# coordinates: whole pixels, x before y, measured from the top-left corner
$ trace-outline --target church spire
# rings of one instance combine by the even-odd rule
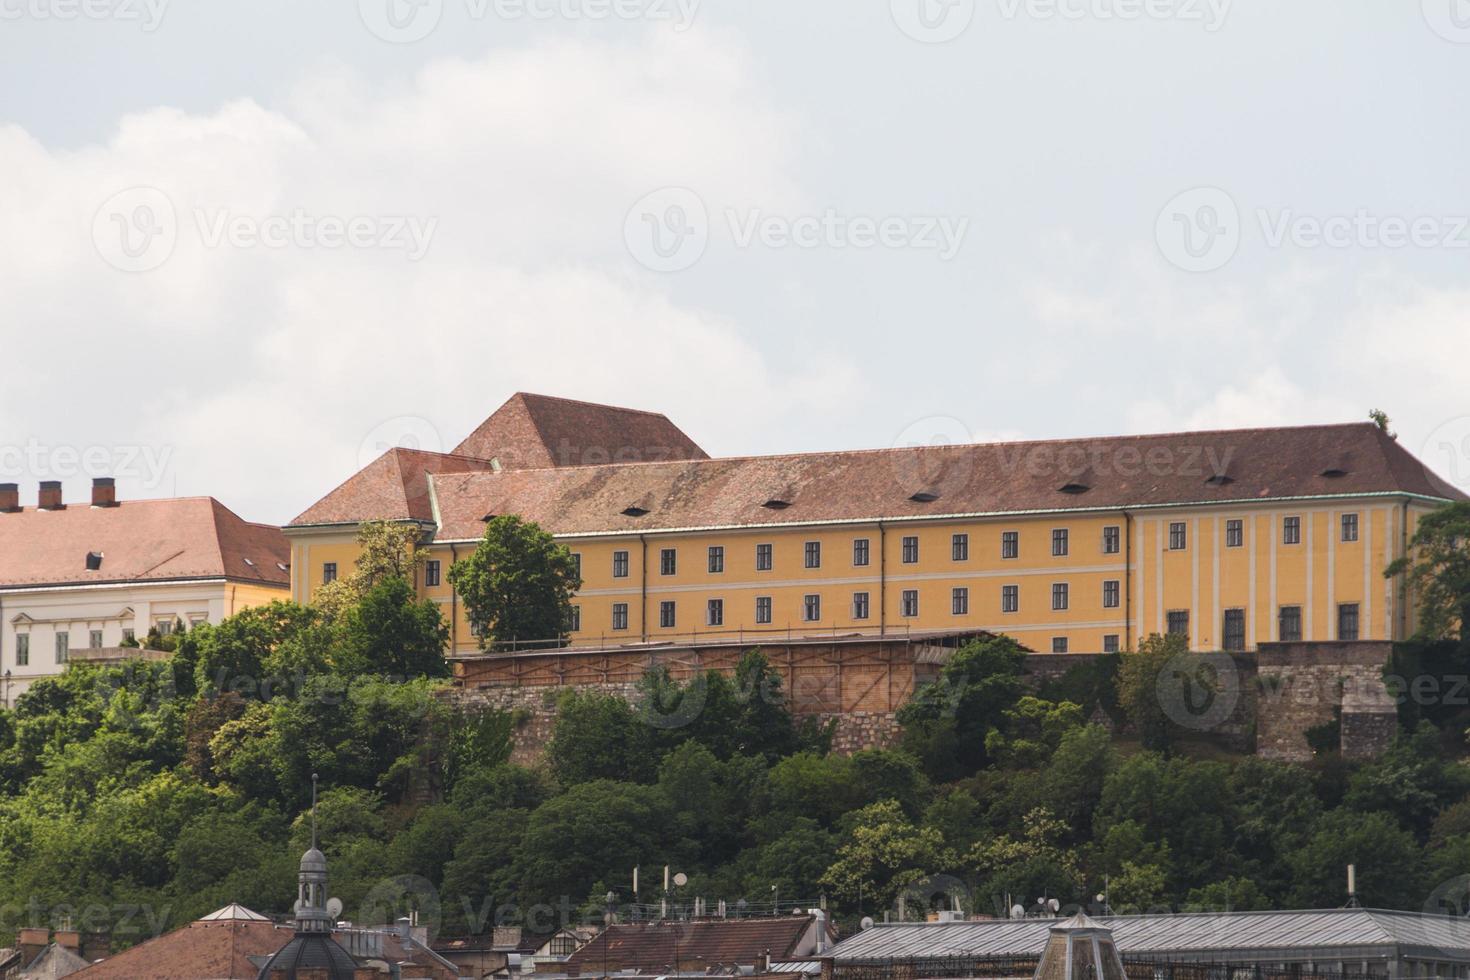
[[[311,847],[301,858],[298,879],[298,899],[296,905],[296,931],[298,935],[313,933],[330,933],[332,929],[331,917],[327,909],[327,866],[325,856],[318,848],[316,807],[318,776],[313,772],[312,779],[311,833]]]

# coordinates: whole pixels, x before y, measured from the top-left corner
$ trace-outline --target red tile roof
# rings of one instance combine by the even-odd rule
[[[430,523],[434,518],[427,476],[434,474],[588,465],[618,461],[705,459],[708,455],[662,414],[517,392],[450,454],[394,448],[354,475],[292,521],[291,526],[349,524],[372,520],[414,520]]]
[[[434,517],[428,478],[430,474],[490,470],[490,461],[395,447],[354,475],[292,521],[288,526],[341,524],[377,520],[414,520],[432,524]]]
[[[605,962],[609,973],[630,969],[663,973],[674,970],[677,963],[678,972],[699,972],[717,964],[754,966],[767,951],[775,961],[804,955],[803,938],[810,943],[816,917],[807,914],[767,918],[679,921],[612,925],[571,955],[565,964],[551,964],[547,967],[556,972],[578,972],[584,975],[602,975]]]
[[[111,508],[76,503],[54,512],[28,507],[19,513],[0,513],[0,588],[139,582],[208,578],[219,578],[284,587],[289,586],[290,547],[280,528],[246,522],[212,497],[124,501]],[[102,555],[99,569],[86,568],[89,552]]]
[[[513,396],[454,450],[454,454],[499,461],[505,470],[708,458],[707,454],[663,414],[522,392]]]
[[[223,921],[199,921],[123,951],[72,975],[80,980],[233,980],[255,980],[260,970],[249,957],[269,957],[293,937],[293,931],[266,921],[227,920]]]
[[[559,534],[630,533],[660,529],[728,527],[1155,506],[1373,494],[1409,494],[1445,500],[1466,499],[1375,426],[1367,423],[997,444],[929,447],[534,470],[440,474],[431,478],[440,513],[440,540],[479,539],[485,515],[515,513]],[[623,514],[629,507],[648,511],[642,517]]]

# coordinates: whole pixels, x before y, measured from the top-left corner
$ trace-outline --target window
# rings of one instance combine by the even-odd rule
[[[1168,611],[1166,618],[1167,622],[1167,632],[1172,635],[1189,635],[1189,611]]]
[[[174,618],[163,618],[155,621],[155,630],[162,636],[168,636],[174,632]]]
[[[870,614],[870,594],[867,592],[858,592],[853,594],[852,601],[852,615],[854,620],[865,620],[869,618]]]
[[[711,626],[722,626],[724,618],[723,615],[723,599],[710,599],[707,603],[706,625]]]
[[[1121,532],[1119,526],[1105,526],[1103,530],[1103,542],[1102,549],[1104,554],[1118,554],[1121,549]]]
[[[612,629],[615,631],[623,631],[628,629],[628,617],[629,607],[627,603],[622,602],[612,604]]]
[[[1120,582],[1117,580],[1106,580],[1103,584],[1103,604],[1104,608],[1117,608],[1121,605],[1120,598]]]
[[[630,566],[629,557],[629,552],[625,550],[619,550],[613,552],[612,567],[612,574],[614,578],[625,578],[629,576],[629,570]]]
[[[1244,651],[1246,647],[1246,634],[1245,613],[1244,609],[1226,609],[1224,615],[1222,635],[1223,648],[1227,651]]]
[[[582,577],[582,557],[580,553],[572,552],[571,557],[573,561],[574,570],[576,577],[580,580]]]
[[[903,590],[901,597],[901,615],[904,617],[917,617],[919,612],[919,599],[917,590]]]
[[[659,614],[660,618],[660,627],[666,629],[673,628],[676,624],[676,603],[673,601],[661,601]]]
[[[760,596],[756,598],[756,606],[755,619],[758,624],[770,624],[772,621],[772,598],[768,596]]]
[[[1009,531],[1002,534],[1002,542],[1001,555],[1002,559],[1015,559],[1019,557],[1019,532],[1013,531]]]
[[[338,567],[336,562],[328,562],[323,564],[322,584],[328,584],[334,582],[337,578]]]
[[[1283,544],[1290,545],[1295,545],[1300,543],[1301,539],[1301,521],[1300,517],[1293,516],[1284,518],[1283,523]]]
[[[1187,531],[1185,522],[1171,522],[1169,526],[1169,550],[1185,550],[1187,546]]]
[[[708,549],[708,573],[715,574],[723,573],[725,569],[725,554],[723,546],[710,546]]]
[[[103,647],[103,630],[91,630],[89,633],[89,647],[92,649],[99,649]]]
[[[1103,653],[1115,653],[1119,652],[1120,646],[1120,638],[1118,634],[1105,634],[1103,638]]]
[[[124,645],[130,645],[136,642],[135,630],[128,628],[122,630],[122,636]]]
[[[1346,542],[1355,542],[1359,540],[1359,515],[1355,513],[1343,513],[1341,517],[1341,541]]]
[[[577,632],[581,631],[581,606],[575,604],[570,607],[570,613],[569,632]]]
[[[958,562],[968,561],[969,557],[969,538],[968,534],[962,533],[952,535],[952,560]]]
[[[1281,642],[1299,642],[1302,638],[1302,611],[1300,606],[1281,606],[1278,614],[1279,626],[1279,638]]]
[[[902,544],[901,559],[903,563],[910,564],[917,563],[919,559],[919,541],[917,536],[906,536],[902,538]]]
[[[1338,640],[1347,641],[1355,641],[1359,639],[1359,603],[1345,603],[1338,606]]]
[[[1052,653],[1057,654],[1064,654],[1068,652],[1068,639],[1065,637],[1054,637],[1052,640]]]
[[[821,543],[817,541],[807,541],[804,546],[804,563],[806,568],[811,569],[819,568],[821,565]]]
[[[1065,529],[1054,529],[1052,533],[1052,556],[1059,557],[1068,555],[1069,546],[1068,543],[1068,531]]]
[[[854,539],[853,546],[853,565],[859,567],[870,565],[870,540],[865,538]]]
[[[553,957],[570,957],[579,947],[580,939],[574,936],[569,936],[563,933],[554,937],[549,944],[549,955]]]
[[[773,548],[772,544],[757,544],[756,549],[756,571],[770,571],[773,567]]]
[[[16,660],[17,666],[28,666],[30,653],[30,636],[26,633],[18,633],[16,636]]]
[[[425,564],[425,583],[426,587],[438,587],[441,583],[441,576],[442,568],[440,560],[428,560]]]
[[[1019,611],[1019,587],[1016,585],[1006,585],[1002,587],[1002,613],[1014,613]]]
[[[55,663],[60,664],[64,664],[68,662],[69,658],[69,633],[65,632],[58,632],[55,637]]]
[[[1243,546],[1243,521],[1238,519],[1234,519],[1226,521],[1225,536],[1225,543],[1227,548],[1238,548]]]
[[[1056,611],[1067,610],[1069,607],[1069,586],[1065,583],[1057,583],[1052,585],[1052,608]]]
[[[677,566],[677,556],[676,549],[670,548],[661,549],[660,558],[660,574],[666,576],[671,576],[676,574]]]
[[[807,622],[818,622],[821,618],[821,608],[820,595],[814,594],[809,594],[804,596],[803,603],[803,619]]]
[[[969,611],[969,592],[968,588],[954,588],[952,591],[952,614],[957,616],[968,615]]]

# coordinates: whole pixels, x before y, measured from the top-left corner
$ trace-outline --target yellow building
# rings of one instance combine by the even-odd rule
[[[18,484],[0,484],[0,703],[8,706],[37,679],[62,673],[70,661],[103,656],[127,643],[144,641],[151,629],[167,633],[178,624],[216,623],[246,608],[289,597],[289,547],[279,528],[246,522],[211,497],[117,501],[112,479],[98,478],[90,502],[65,504],[60,482],[42,482],[34,507],[21,504]]]
[[[711,459],[663,416],[533,395],[516,395],[450,455],[393,449],[321,500],[284,530],[292,542],[293,598],[309,602],[314,588],[351,568],[357,525],[366,520],[409,521],[421,526],[429,559],[418,587],[445,608],[457,653],[479,646],[446,576],[449,565],[472,552],[489,516],[514,513],[541,524],[580,557],[584,584],[576,600],[575,645],[710,639],[974,629],[1008,634],[1039,653],[1126,650],[1147,633],[1183,632],[1195,650],[1250,649],[1269,640],[1401,639],[1415,628],[1402,583],[1382,577],[1425,512],[1463,496],[1371,423],[1039,442]]]

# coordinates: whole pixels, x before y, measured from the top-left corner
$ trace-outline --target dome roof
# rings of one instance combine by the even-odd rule
[[[324,872],[327,870],[325,854],[314,846],[303,854],[300,864],[300,871]]]
[[[258,980],[275,980],[272,973],[279,970],[286,980],[295,980],[299,971],[327,969],[326,980],[353,980],[358,964],[348,952],[328,935],[313,935],[296,936],[270,958],[258,975]]]

